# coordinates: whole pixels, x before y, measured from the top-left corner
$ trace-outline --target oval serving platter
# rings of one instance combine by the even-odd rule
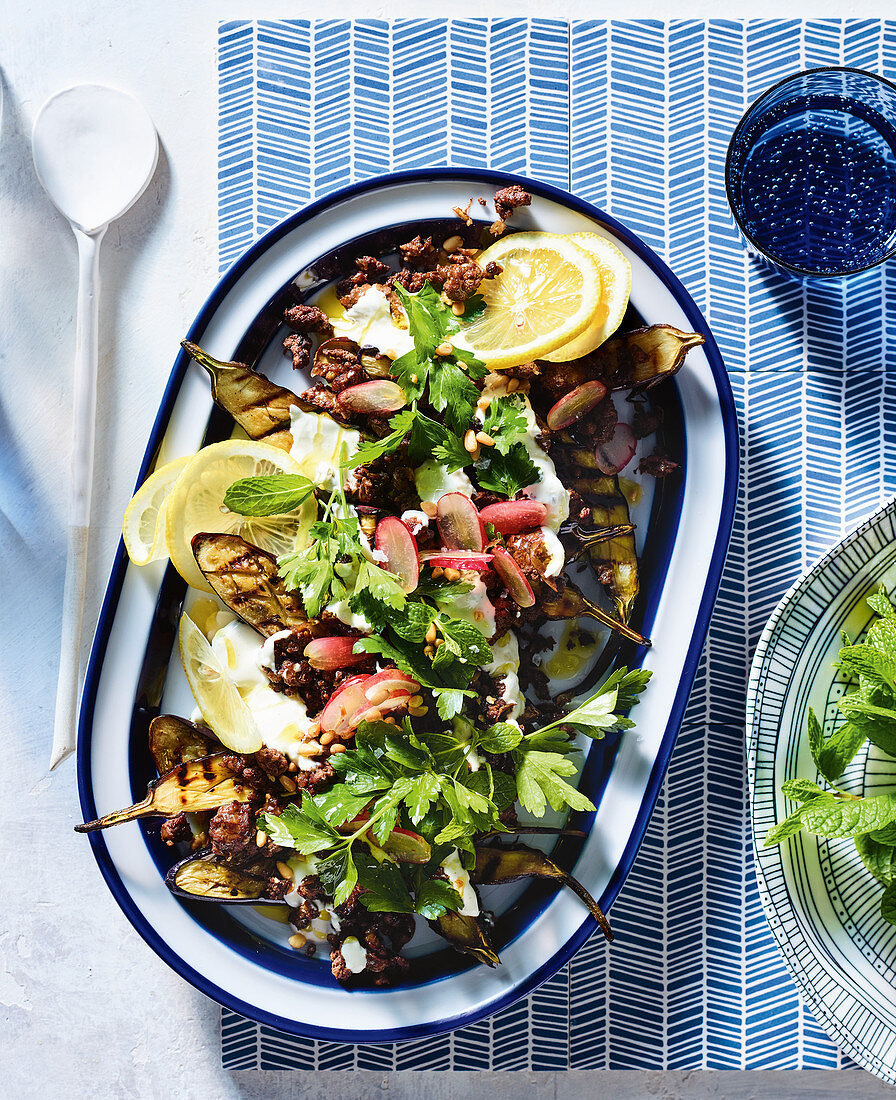
[[[598,230],[616,241],[633,264],[632,324],[665,322],[706,334],[705,345],[692,351],[675,382],[653,391],[665,414],[664,442],[682,470],[654,487],[644,481],[644,499],[634,513],[641,539],[642,593],[632,621],[654,641],[648,651],[608,644],[590,674],[592,680],[613,661],[648,666],[655,675],[636,712],[637,730],[589,748],[580,784],[599,808],[575,823],[587,833],[584,840],[563,839],[552,856],[575,874],[607,910],[633,863],[662,783],[699,660],[731,530],[737,486],[737,421],[725,369],[704,318],[677,279],[635,235],[590,205],[555,188],[526,179],[487,171],[446,170],[400,173],[358,184],[317,201],[269,232],[229,269],[187,335],[220,359],[241,359],[288,383],[277,339],[283,305],[292,283],[311,293],[337,275],[356,254],[383,253],[421,230],[438,231],[454,207],[514,182],[533,193],[533,206],[517,214],[513,230],[537,228],[562,233]],[[329,967],[288,949],[283,928],[262,917],[210,904],[180,902],[166,890],[161,879],[175,857],[158,839],[158,828],[132,823],[89,838],[102,873],[122,909],[149,945],[190,983],[222,1004],[273,1027],[309,1037],[356,1042],[389,1042],[444,1032],[484,1018],[523,997],[556,972],[594,931],[595,924],[573,895],[534,885],[488,896],[485,904],[496,911],[494,937],[503,965],[492,971],[424,938],[417,946],[409,983],[396,989],[346,992],[330,975]],[[146,744],[147,724],[162,706],[175,712],[191,711],[172,653],[185,585],[164,562],[136,570],[120,548],[110,578],[92,650],[81,708],[78,757],[79,788],[85,820],[141,798],[152,772]],[[230,434],[233,423],[212,404],[205,375],[181,354],[177,358],[149,441],[138,485],[153,467]]]
[[[837,701],[846,688],[833,666],[841,645],[841,630],[857,640],[874,618],[864,599],[883,583],[891,593],[896,585],[896,500],[883,507],[819,561],[781,600],[762,634],[752,665],[747,704],[748,770],[760,900],[783,959],[804,1001],[832,1040],[857,1063],[890,1083],[896,1083],[896,929],[880,916],[881,887],[864,866],[851,840],[827,840],[802,831],[774,847],[761,847],[768,831],[795,808],[780,792],[782,782],[792,778],[817,778],[806,735],[807,709],[814,708],[828,737],[838,720]],[[871,746],[861,749],[838,785],[853,793],[879,794],[896,790],[896,763]]]

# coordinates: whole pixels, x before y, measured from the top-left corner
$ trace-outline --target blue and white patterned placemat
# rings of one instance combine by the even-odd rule
[[[749,659],[764,623],[783,591],[822,552],[896,491],[896,372],[896,277],[893,266],[814,286],[789,280],[747,256],[729,215],[722,172],[728,138],[747,105],[764,89],[793,70],[827,64],[852,64],[896,78],[896,22],[578,22],[475,19],[383,22],[230,22],[219,28],[219,216],[221,265],[226,266],[264,231],[308,200],[346,183],[393,169],[442,165],[487,166],[526,173],[569,189],[631,226],[671,265],[704,311],[723,351],[741,416],[743,479],[731,550],[704,656],[666,783],[640,855],[612,913],[617,939],[611,950],[595,939],[539,991],[501,1015],[448,1036],[393,1046],[353,1046],[296,1039],[224,1011],[221,1025],[225,1068],[378,1069],[798,1069],[847,1066],[801,1003],[776,951],[757,899],[746,805],[744,705]]]

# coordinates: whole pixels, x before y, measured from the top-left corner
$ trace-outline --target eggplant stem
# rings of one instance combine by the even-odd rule
[[[607,942],[613,942],[614,936],[612,929],[606,916],[590,894],[576,879],[560,868],[553,861],[547,860],[554,867],[561,882],[576,894],[588,908],[606,938]]]
[[[650,640],[641,635],[626,624],[615,618],[583,596],[582,601],[585,609],[579,613],[585,616],[591,616],[601,623],[629,640],[646,647],[652,646]]]
[[[74,826],[74,832],[85,833],[104,829],[115,825],[146,816],[154,815],[151,792],[142,802],[121,810],[115,811],[101,818]]]

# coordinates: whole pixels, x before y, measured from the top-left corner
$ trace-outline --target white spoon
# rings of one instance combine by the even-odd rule
[[[61,653],[50,770],[75,749],[80,678],[80,652],[93,466],[96,396],[98,308],[98,261],[100,245],[108,225],[126,212],[146,189],[158,162],[158,139],[152,120],[141,104],[128,94],[100,85],[80,85],[59,92],[46,102],[36,118],[32,137],[34,164],[39,180],[56,207],[69,220],[78,242],[79,264],[78,317],[75,358],[71,496],[61,638]]]

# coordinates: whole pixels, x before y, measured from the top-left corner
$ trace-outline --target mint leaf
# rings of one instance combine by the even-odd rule
[[[540,481],[541,475],[523,444],[515,442],[504,455],[495,448],[486,448],[475,464],[476,478],[481,489],[495,492],[510,498],[514,498],[519,491]]]
[[[886,588],[882,585],[878,591],[867,597],[867,603],[872,610],[883,619],[896,620],[896,609],[892,604],[887,594]]]
[[[315,485],[305,476],[293,474],[277,474],[244,478],[236,481],[226,490],[223,501],[225,507],[238,514],[252,516],[284,515],[297,509],[314,493]]]
[[[858,722],[846,721],[824,743],[818,754],[818,766],[821,774],[832,783],[841,776],[846,767],[850,763],[867,739],[867,732]]]
[[[522,732],[518,726],[507,722],[499,722],[492,726],[482,734],[479,740],[479,747],[488,753],[499,754],[511,751],[521,743],[523,737]]]
[[[877,880],[887,886],[896,880],[896,849],[893,845],[880,843],[874,840],[866,833],[855,838],[855,844],[857,851],[866,867]]]
[[[439,614],[434,621],[442,639],[442,644],[437,650],[433,663],[435,667],[442,667],[449,657],[463,663],[482,665],[489,663],[492,659],[492,652],[484,633],[470,622],[460,619],[454,619],[444,614]]]
[[[807,722],[807,728],[808,740],[810,751],[813,761],[820,770],[819,761],[819,756],[823,743],[823,733],[814,710],[810,707],[808,711]]]
[[[829,838],[839,838],[852,837],[882,828],[896,819],[896,795],[888,794],[863,798],[839,798],[834,795],[813,799],[803,805],[799,812],[805,827],[816,834]]]
[[[786,781],[782,784],[781,791],[786,797],[801,803],[819,795],[828,794],[815,782],[805,779],[794,779]]]
[[[857,644],[841,649],[838,664],[848,674],[868,679],[871,683],[888,688],[892,692],[896,691],[896,654],[881,651],[868,644]]]
[[[881,917],[890,924],[896,924],[896,883],[890,883],[885,890],[881,902]]]

